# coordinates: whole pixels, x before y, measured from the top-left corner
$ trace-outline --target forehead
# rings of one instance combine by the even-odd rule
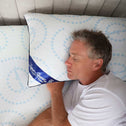
[[[74,40],[72,44],[71,45],[70,49],[70,53],[78,53],[87,52],[88,48],[86,45],[86,42],[83,42],[78,40]]]

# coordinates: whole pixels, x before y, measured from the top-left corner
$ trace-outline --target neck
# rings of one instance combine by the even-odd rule
[[[80,80],[80,83],[83,85],[88,85],[94,82],[104,74],[104,73],[100,71],[101,72],[94,72],[88,76],[87,76],[86,80],[84,77],[84,80]]]

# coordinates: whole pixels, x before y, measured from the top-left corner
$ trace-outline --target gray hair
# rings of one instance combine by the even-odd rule
[[[96,31],[84,29],[82,30],[76,31],[72,33],[72,36],[73,40],[78,40],[83,42],[90,48],[89,55],[88,53],[89,58],[99,59],[99,58],[103,59],[103,63],[102,68],[101,68],[104,73],[106,70],[106,68],[108,64],[111,59],[112,55],[112,46],[107,37],[100,31]]]

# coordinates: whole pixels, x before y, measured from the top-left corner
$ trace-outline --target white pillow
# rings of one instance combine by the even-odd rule
[[[65,62],[68,57],[68,52],[72,41],[71,37],[71,33],[75,30],[84,29],[89,29],[100,30],[108,36],[113,46],[113,58],[110,64],[111,68],[110,68],[114,74],[124,80],[126,79],[126,57],[125,53],[126,45],[126,19],[120,18],[96,17],[98,16],[86,16],[64,15],[59,15],[45,14],[29,13],[25,15],[25,17],[29,28],[30,36],[30,58],[32,58],[34,63],[30,63],[30,69],[29,82],[29,86],[33,86],[44,83],[48,83],[48,81],[52,81],[52,78],[56,80],[60,81],[69,80],[67,77]],[[47,80],[47,78],[40,74],[44,72],[49,74],[46,76],[52,77],[51,79]],[[40,68],[35,68],[35,67],[39,67]],[[42,70],[43,72],[39,72]],[[38,71],[36,70],[39,69]]]
[[[30,88],[27,86],[28,76],[28,71],[29,41],[29,36],[27,26],[0,26],[0,125],[4,125],[8,126],[12,125],[13,126],[27,126],[39,113],[47,108],[50,104],[50,95],[45,84],[38,87]]]

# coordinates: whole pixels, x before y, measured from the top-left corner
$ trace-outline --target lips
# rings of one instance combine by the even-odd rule
[[[67,71],[68,73],[73,72],[69,69],[67,69]]]

